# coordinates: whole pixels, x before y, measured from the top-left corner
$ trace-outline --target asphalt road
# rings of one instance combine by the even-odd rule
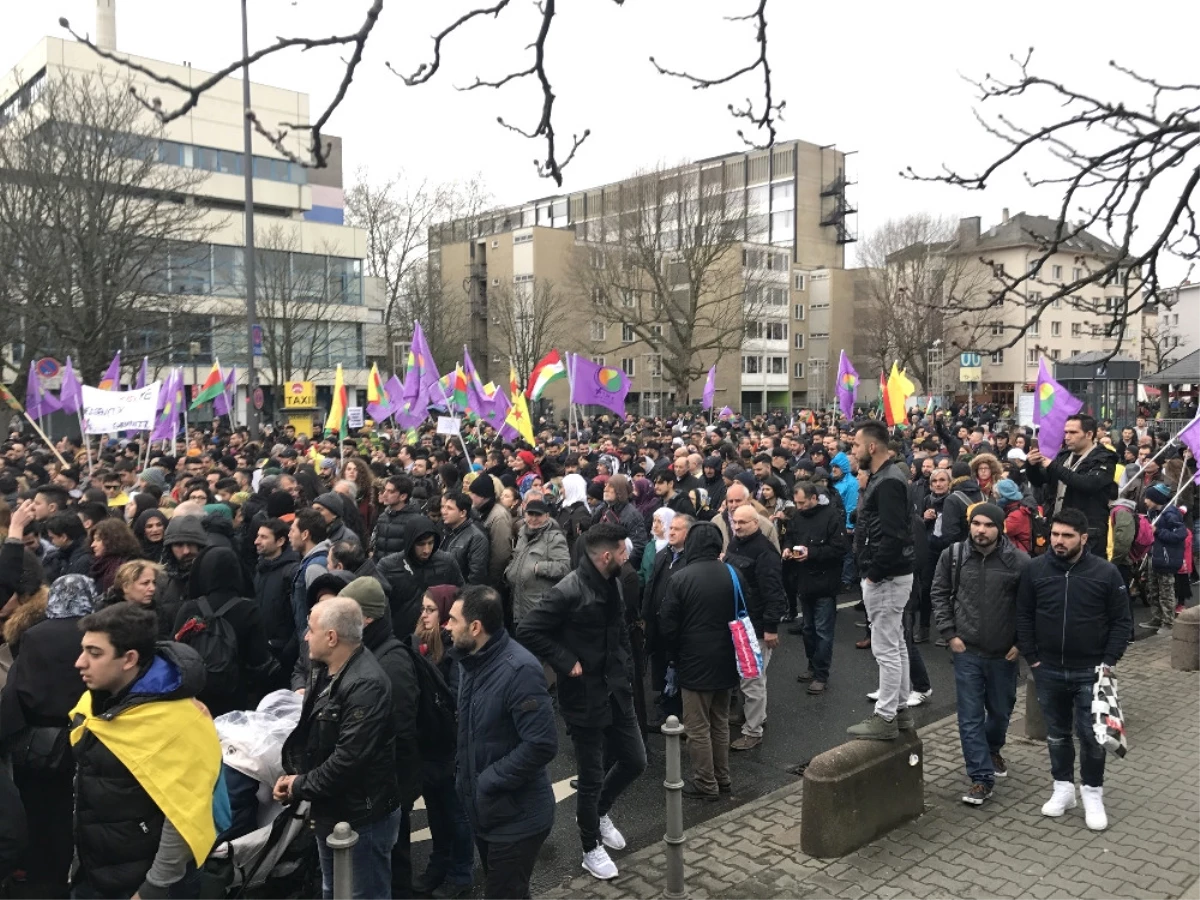
[[[768,669],[768,720],[762,745],[751,751],[731,754],[732,795],[717,803],[684,800],[685,827],[689,827],[754,800],[797,779],[790,770],[821,752],[848,740],[844,730],[869,715],[874,705],[864,695],[877,687],[877,669],[870,651],[856,649],[853,644],[867,632],[854,624],[863,617],[849,606],[838,609],[834,655],[827,690],[822,696],[809,696],[795,678],[807,667],[801,638],[784,633]],[[534,895],[549,890],[580,871],[582,851],[574,814],[574,797],[567,784],[576,771],[572,745],[560,721],[559,754],[549,770],[559,801],[554,827],[539,856],[531,887]],[[611,853],[619,869],[622,856],[661,840],[665,826],[664,776],[664,738],[656,733],[649,740],[647,772],[622,795],[610,815],[626,839],[627,849]],[[953,672],[948,650],[927,643],[919,645],[934,689],[931,699],[913,711],[919,727],[955,711]],[[414,872],[422,872],[429,848],[424,811],[417,810],[412,817]],[[838,604],[852,604],[857,597],[843,594]],[[689,771],[684,748],[684,777]]]

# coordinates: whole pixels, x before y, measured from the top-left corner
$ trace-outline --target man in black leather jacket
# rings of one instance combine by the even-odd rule
[[[363,613],[355,599],[336,597],[321,601],[310,612],[306,640],[312,665],[299,724],[285,742],[282,755],[285,772],[275,784],[274,795],[278,802],[311,801],[325,894],[332,891],[332,852],[325,843],[335,824],[345,820],[359,834],[352,852],[355,898],[391,897],[391,855],[401,821],[396,773],[395,738],[391,682],[373,655],[363,645]]]

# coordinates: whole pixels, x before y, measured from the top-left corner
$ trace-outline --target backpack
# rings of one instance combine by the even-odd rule
[[[191,647],[202,657],[206,670],[205,693],[226,697],[235,694],[239,688],[241,667],[237,634],[234,628],[224,617],[225,613],[238,603],[244,602],[242,598],[235,598],[215,613],[205,596],[196,600],[201,615],[190,618],[175,636],[175,640]]]
[[[1145,514],[1133,513],[1136,530],[1129,552],[1129,558],[1130,564],[1136,565],[1146,558],[1154,544],[1154,527]],[[1110,528],[1114,525],[1118,507],[1114,507],[1110,514]]]
[[[1036,509],[1025,507],[1029,511],[1031,539],[1030,557],[1044,554],[1050,548],[1050,522],[1042,513],[1041,506]]]
[[[419,689],[416,720],[418,746],[423,760],[430,762],[443,761],[454,757],[457,744],[457,728],[456,699],[450,691],[440,671],[434,663],[412,646],[411,640],[401,642],[412,658]]]

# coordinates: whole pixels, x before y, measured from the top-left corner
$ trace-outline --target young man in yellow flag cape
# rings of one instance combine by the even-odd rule
[[[214,724],[204,708],[193,699],[204,683],[205,667],[199,655],[189,647],[174,643],[156,644],[158,625],[155,612],[132,603],[118,603],[81,619],[82,650],[76,664],[87,690],[70,714],[70,738],[77,766],[74,831],[79,864],[73,887],[82,896],[165,898],[183,893],[215,843],[218,824],[228,826],[228,799],[218,787],[222,753]]]

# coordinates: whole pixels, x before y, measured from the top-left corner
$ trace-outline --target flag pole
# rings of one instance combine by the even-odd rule
[[[1158,451],[1144,463],[1136,463],[1132,465],[1137,469],[1136,474],[1130,478],[1120,490],[1119,495],[1124,493],[1131,485],[1135,484],[1134,479],[1144,471],[1145,465],[1154,462],[1169,448],[1176,442],[1177,435],[1171,437]]]
[[[1186,470],[1181,473],[1181,485],[1179,489],[1171,499],[1167,505],[1174,505],[1178,499],[1187,488],[1194,481],[1187,476]]]
[[[67,462],[62,455],[47,436],[38,423],[22,408],[21,414],[54,454],[64,468],[69,467]]]

